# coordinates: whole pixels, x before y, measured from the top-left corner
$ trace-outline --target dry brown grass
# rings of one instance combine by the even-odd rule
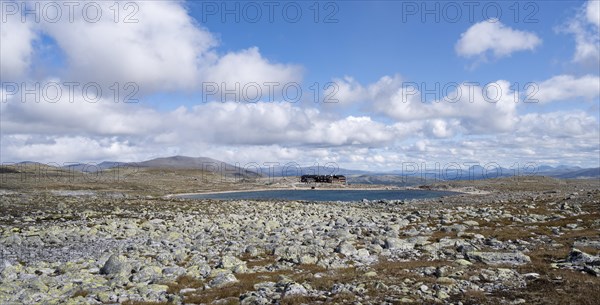
[[[461,301],[464,305],[474,305],[493,304],[497,304],[498,302],[492,299],[482,291],[474,290],[468,290],[464,292],[466,293],[451,296],[450,301],[455,302]]]
[[[317,290],[331,290],[336,283],[350,283],[359,277],[361,273],[357,271],[354,267],[335,269],[329,270],[327,271],[321,267],[316,265],[301,265],[302,272],[293,276],[292,278],[299,283],[307,283]],[[315,277],[315,273],[320,273],[321,277]]]
[[[547,235],[551,234],[551,230],[545,227],[529,228],[525,228],[525,225],[499,225],[494,227],[488,227],[477,230],[468,230],[468,232],[476,233],[481,234],[487,238],[488,237],[495,238],[501,241],[504,241],[520,239],[525,240],[536,236],[537,235]]]
[[[262,257],[252,257],[246,254],[245,254],[240,257],[240,259],[246,262],[246,266],[249,268],[258,267],[262,267],[275,264],[277,261],[276,257],[271,255]]]
[[[223,287],[213,288],[206,290],[201,290],[187,294],[184,298],[185,304],[194,304],[209,303],[216,300],[231,298],[237,298],[245,292],[254,290],[254,285],[261,282],[270,281],[277,281],[280,275],[288,275],[293,272],[285,270],[286,271],[268,272],[247,273],[235,274],[235,275],[239,282],[232,283]]]
[[[298,295],[294,295],[292,296],[285,296],[285,297],[281,299],[280,304],[283,305],[292,305],[311,304],[314,300],[315,299],[307,296]]]
[[[439,267],[446,266],[451,264],[450,262],[442,261],[428,261],[424,260],[412,261],[391,261],[384,258],[380,258],[379,262],[373,265],[372,268],[380,275],[387,277],[402,277],[407,275],[407,270],[410,270],[423,267]]]
[[[569,270],[551,270],[547,275],[529,283],[526,289],[518,290],[509,292],[500,292],[496,295],[501,296],[516,298],[516,297],[526,299],[528,304],[549,304],[553,305],[566,304],[579,304],[588,305],[597,304],[600,299],[600,291],[598,288],[600,284],[600,278],[595,277],[582,273]]]
[[[531,258],[531,263],[517,267],[517,271],[522,274],[531,272],[540,273],[540,279],[529,281],[526,288],[518,290],[504,291],[495,292],[489,295],[483,295],[479,292],[461,296],[453,296],[452,300],[459,300],[466,304],[495,304],[499,298],[511,300],[518,298],[525,299],[527,304],[597,304],[600,299],[600,291],[596,288],[600,286],[600,278],[585,273],[563,269],[554,269],[550,267],[552,263],[557,262],[566,258],[571,250],[572,236],[562,239],[564,242],[562,247],[554,248],[547,247],[534,249],[526,254]],[[589,230],[582,234],[590,237],[591,232]]]
[[[457,236],[457,232],[454,231],[446,232],[439,230],[438,231],[434,231],[430,236],[429,239],[434,242],[439,242],[441,239],[446,238],[456,238]]]
[[[204,281],[201,280],[191,276],[183,275],[177,278],[175,282],[167,283],[168,288],[167,293],[174,294],[178,294],[182,289],[189,288],[200,288],[204,287]]]
[[[89,295],[89,291],[85,290],[79,290],[75,292],[72,296],[72,298],[80,297],[84,297],[84,298],[88,296]]]
[[[186,193],[202,191],[213,191],[243,189],[252,189],[265,184],[260,179],[243,182],[239,179],[227,178],[213,172],[209,172],[196,169],[165,169],[143,168],[134,166],[125,168],[103,170],[98,173],[86,173],[49,166],[40,164],[41,165],[16,165],[2,166],[0,173],[0,187],[7,189],[28,191],[54,189],[70,189],[104,191],[121,191],[136,194],[157,196],[175,193]]]

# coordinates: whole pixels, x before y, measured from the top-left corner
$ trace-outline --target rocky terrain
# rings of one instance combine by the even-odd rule
[[[82,189],[78,190],[4,187],[0,196],[0,304],[340,304],[595,304],[600,297],[600,186],[598,180],[559,180],[539,178],[455,182],[451,185],[436,185],[438,189],[464,187],[485,191],[478,195],[468,194],[422,201],[333,202],[184,200],[174,197],[144,196],[142,187],[130,192]]]

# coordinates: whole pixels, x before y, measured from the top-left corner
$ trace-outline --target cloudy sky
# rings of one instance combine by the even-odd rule
[[[527,163],[600,167],[599,99],[600,85],[600,1],[489,2],[405,1],[289,2],[138,1],[36,2],[2,1],[0,57],[0,161],[4,163],[28,160],[55,162],[137,161],[174,155],[205,156],[234,163],[295,162],[305,165],[332,162],[346,168],[381,170],[400,169],[404,162],[418,162],[433,167],[435,163],[496,163],[508,167]]]

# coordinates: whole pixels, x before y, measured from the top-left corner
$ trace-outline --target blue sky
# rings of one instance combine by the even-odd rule
[[[211,157],[235,163],[294,162],[305,164],[336,162],[342,167],[383,170],[401,168],[403,163],[495,162],[501,164],[528,163],[600,166],[599,113],[600,72],[599,1],[499,1],[480,2],[344,1],[301,2],[117,1],[120,14],[116,19],[114,2],[93,2],[104,14],[95,21],[78,6],[73,21],[65,14],[56,22],[49,22],[53,8],[40,1],[36,13],[40,20],[22,14],[25,7],[36,9],[35,2],[2,1],[1,99],[1,161],[37,160],[44,162],[92,162],[104,160],[133,161],[176,154]],[[63,90],[58,102],[45,99],[36,104],[32,95],[22,96],[23,86],[43,86],[56,82]],[[221,95],[224,88],[234,88],[236,83],[242,88],[256,83],[263,92],[258,102],[233,101],[230,95]],[[285,84],[298,84],[302,90],[302,99],[294,104],[280,94]],[[89,83],[98,84],[104,95],[91,104],[79,89]],[[339,102],[329,104],[313,103],[314,83],[320,84],[319,97],[330,96]],[[267,101],[265,82],[278,83],[274,101]],[[493,104],[485,100],[484,92],[489,89],[502,91]],[[72,103],[68,100],[65,83],[78,83]],[[452,103],[445,100],[459,89],[463,96]],[[437,86],[451,90],[425,94],[426,89]],[[128,92],[138,103],[122,103]],[[117,103],[114,99],[115,82],[120,89]],[[527,96],[537,99],[537,103],[522,103]],[[206,84],[219,85],[207,95]],[[297,8],[303,15],[292,23]],[[268,5],[275,5],[270,17]],[[323,88],[330,81],[336,86]]]
[[[281,12],[275,16],[276,23],[270,23],[265,15],[257,24],[246,22],[240,16],[240,22],[235,22],[234,16],[220,14],[204,16],[208,22],[202,24],[218,34],[223,42],[222,50],[226,52],[259,45],[262,54],[280,62],[300,63],[307,68],[308,77],[324,81],[334,76],[353,75],[361,82],[374,82],[382,75],[398,73],[424,81],[452,81],[469,79],[491,81],[501,78],[513,78],[517,81],[530,81],[536,77],[545,78],[549,75],[563,72],[567,68],[557,63],[568,61],[572,55],[573,38],[566,35],[557,35],[553,29],[569,19],[582,2],[566,1],[553,1],[535,4],[539,11],[530,18],[525,18],[525,12],[532,13],[532,8],[525,10],[524,4],[520,4],[522,13],[515,23],[515,10],[508,7],[515,4],[509,1],[497,2],[502,9],[501,22],[509,26],[538,33],[544,39],[544,47],[531,52],[513,54],[508,61],[501,60],[491,61],[479,69],[464,69],[472,64],[472,60],[457,58],[454,52],[454,45],[461,34],[471,25],[467,7],[461,5],[463,16],[454,23],[447,20],[442,9],[438,11],[440,21],[435,23],[435,15],[427,15],[423,23],[421,14],[405,16],[406,22],[402,21],[403,1],[348,1],[335,3],[339,10],[334,16],[338,23],[314,23],[314,11],[309,8],[313,2],[301,2],[304,14],[298,23],[285,22]],[[190,4],[190,13],[199,20],[203,20],[202,3]],[[484,21],[481,10],[476,8],[473,19],[477,22]],[[520,69],[516,74],[515,67],[528,63],[528,69]],[[432,1],[426,3],[430,8],[443,3]],[[490,8],[490,16],[496,16]],[[235,2],[228,4],[232,9]]]

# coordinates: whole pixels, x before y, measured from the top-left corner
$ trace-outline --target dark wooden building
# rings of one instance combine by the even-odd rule
[[[334,183],[345,184],[346,182],[346,177],[342,175],[303,175],[300,177],[300,181],[306,183]]]

